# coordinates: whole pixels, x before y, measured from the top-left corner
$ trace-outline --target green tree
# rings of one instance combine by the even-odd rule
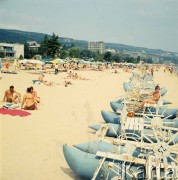
[[[31,58],[31,56],[28,44],[26,42],[24,45],[24,58],[28,58],[27,59]]]
[[[22,55],[22,53],[19,57],[19,61],[20,60],[24,59]]]
[[[49,57],[53,57],[54,59],[55,56],[59,56],[60,42],[59,44],[58,36],[56,36],[53,32],[53,34],[49,40],[48,41],[48,47],[47,54]]]
[[[111,61],[112,57],[112,56],[111,52],[106,52],[104,55],[104,59],[107,61]]]
[[[48,46],[48,42],[49,40],[47,35],[45,35],[43,40],[40,45],[39,52],[40,55],[42,55],[42,57],[47,58]]]
[[[122,58],[121,54],[120,53],[116,53],[112,55],[112,61],[117,62],[121,62]]]
[[[137,56],[137,61],[140,62],[141,58],[140,56]]]
[[[80,50],[77,48],[71,48],[69,51],[69,56],[73,58],[73,57],[78,58],[80,57]]]
[[[30,50],[30,54],[31,58],[35,57],[35,55],[39,54],[38,51],[39,50],[30,49],[29,52]]]
[[[0,58],[4,58],[5,57],[5,53],[2,51],[0,51]]]
[[[86,49],[82,49],[84,50],[81,50],[80,55],[80,57],[85,59],[88,58],[93,58],[94,57],[94,53],[93,52]]]
[[[60,58],[64,59],[69,56],[69,52],[66,50],[61,50],[60,53]]]
[[[148,63],[152,64],[153,62],[152,58],[150,57],[146,59],[146,63]]]
[[[94,58],[95,61],[103,61],[104,55],[99,53],[95,53]]]

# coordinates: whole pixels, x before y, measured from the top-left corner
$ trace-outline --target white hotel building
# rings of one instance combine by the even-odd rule
[[[0,43],[0,51],[4,52],[5,53],[5,57],[15,58],[19,58],[21,54],[24,58],[24,45],[22,44],[14,44],[4,43]]]
[[[88,50],[95,52],[97,52],[101,54],[103,54],[105,51],[105,43],[102,41],[96,41],[92,42],[88,42]]]

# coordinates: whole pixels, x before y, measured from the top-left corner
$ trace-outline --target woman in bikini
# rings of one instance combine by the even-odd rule
[[[29,89],[28,87],[26,92],[28,92],[24,95],[23,100],[21,105],[21,109],[23,109],[24,103],[25,105],[24,109],[29,110],[33,110],[37,109],[36,102],[34,96],[31,92],[31,88],[29,86]]]

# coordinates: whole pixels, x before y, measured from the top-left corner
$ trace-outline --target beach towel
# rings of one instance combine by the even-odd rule
[[[38,80],[32,80],[33,84],[40,84],[42,83]]]
[[[9,103],[5,105],[4,104],[3,108],[10,109],[15,109],[19,107],[19,104]]]
[[[12,109],[0,108],[0,114],[4,114],[5,116],[5,114],[13,116],[20,116],[22,117],[27,116],[32,114],[26,111],[14,109]]]
[[[17,72],[9,72],[11,71],[7,72],[3,70],[2,69],[1,73],[13,74],[17,74]]]

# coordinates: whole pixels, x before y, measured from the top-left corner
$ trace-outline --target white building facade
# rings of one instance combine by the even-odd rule
[[[5,57],[16,58],[18,58],[22,55],[24,58],[24,45],[22,44],[16,44],[4,43],[0,43],[0,51],[4,52],[5,53]]]
[[[93,42],[88,42],[88,50],[95,52],[97,52],[101,54],[103,54],[105,51],[105,43],[102,41],[97,41]]]

